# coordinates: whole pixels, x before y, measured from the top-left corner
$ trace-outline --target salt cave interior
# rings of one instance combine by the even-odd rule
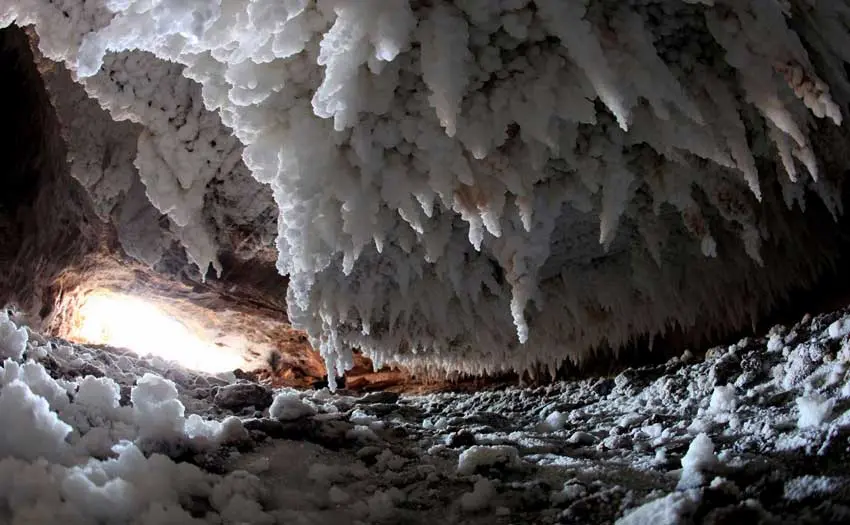
[[[850,0],[0,0],[0,360],[0,523],[177,523],[741,523],[844,523],[850,521],[850,275],[850,224],[844,209],[850,165]]]

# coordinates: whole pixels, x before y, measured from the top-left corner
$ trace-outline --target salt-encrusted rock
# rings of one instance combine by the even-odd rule
[[[2,309],[0,312],[0,359],[12,358],[19,360],[26,350],[28,338],[28,333],[25,328],[17,326],[10,318],[6,310]]]
[[[594,436],[586,432],[582,431],[576,431],[568,438],[567,442],[571,444],[578,445],[591,445],[597,442],[599,440]]]
[[[491,468],[502,469],[515,469],[521,467],[521,461],[517,450],[515,447],[503,445],[485,446],[474,445],[461,453],[458,459],[458,463],[457,472],[462,475],[470,475],[482,471],[486,471]]]
[[[252,406],[260,410],[267,408],[272,404],[273,398],[272,392],[268,389],[255,383],[238,383],[219,388],[214,398],[214,404],[220,408],[237,411]]]
[[[450,435],[448,441],[448,446],[454,448],[464,448],[473,446],[477,444],[477,442],[474,434],[465,430],[461,430]]]
[[[283,421],[292,421],[307,417],[316,414],[316,409],[306,403],[293,391],[284,391],[276,395],[269,409],[271,417]]]
[[[245,429],[252,433],[261,433],[273,439],[280,439],[312,442],[334,450],[342,448],[356,446],[356,442],[347,438],[347,434],[355,426],[342,421],[318,421],[306,418],[290,421],[283,421],[267,418],[259,418],[257,419],[250,419],[244,422]]]
[[[383,392],[376,392],[368,394],[360,398],[356,403],[363,404],[392,404],[397,402],[400,397],[399,393],[385,391]]]

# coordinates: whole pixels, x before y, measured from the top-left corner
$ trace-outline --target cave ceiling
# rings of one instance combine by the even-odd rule
[[[2,291],[27,317],[61,334],[73,320],[73,305],[87,293],[100,288],[150,296],[226,330],[251,332],[250,365],[258,366],[285,343],[303,377],[319,378],[323,363],[337,375],[364,362],[353,349],[374,361],[429,372],[500,373],[584,360],[602,348],[615,349],[675,332],[715,339],[754,324],[800,289],[811,287],[838,265],[846,246],[842,216],[850,85],[845,68],[850,46],[850,3],[793,1],[526,1],[233,1],[194,5],[174,1],[0,2],[4,122],[4,194],[0,203]]]

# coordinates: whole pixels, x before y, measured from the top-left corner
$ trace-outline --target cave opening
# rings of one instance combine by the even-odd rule
[[[256,293],[265,286],[285,286],[286,280],[266,265],[256,269],[256,260],[243,263],[228,252],[222,255],[229,268],[224,279],[211,283],[198,282],[182,249],[174,249],[174,241],[166,238],[164,254],[155,264],[141,262],[128,255],[121,238],[122,220],[148,221],[152,233],[168,221],[146,201],[143,185],[136,179],[125,192],[123,205],[100,209],[72,167],[82,159],[91,158],[92,181],[105,176],[96,170],[107,170],[130,123],[90,130],[94,142],[103,146],[100,152],[74,150],[74,124],[92,114],[112,124],[112,119],[72,81],[66,68],[43,57],[37,49],[38,38],[32,28],[13,26],[0,29],[0,111],[4,124],[0,132],[0,185],[0,301],[19,323],[42,335],[79,343],[119,347],[168,360],[192,370],[217,373],[261,369],[271,353],[284,352],[295,356],[284,361],[282,385],[306,387],[322,377],[321,362],[300,334],[289,328],[282,302]]]
[[[102,290],[96,290],[84,296],[75,314],[76,321],[66,337],[72,341],[85,344],[95,344],[126,348],[141,356],[157,356],[176,363],[188,369],[216,374],[246,367],[245,359],[238,353],[205,338],[200,327],[191,327],[191,320],[179,318],[143,298]]]

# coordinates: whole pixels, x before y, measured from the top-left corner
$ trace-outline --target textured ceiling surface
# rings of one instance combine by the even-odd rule
[[[582,359],[593,348],[619,345],[674,329],[708,333],[735,330],[764,314],[791,290],[813,283],[834,260],[842,242],[833,219],[842,213],[841,182],[850,162],[844,149],[850,86],[845,67],[850,55],[850,2],[747,0],[502,0],[498,1],[334,0],[183,2],[174,0],[0,1],[0,25],[30,26],[44,84],[56,114],[70,173],[90,195],[92,214],[109,225],[110,239],[129,257],[161,272],[279,310],[306,333],[329,367],[340,373],[354,364],[351,349],[360,348],[379,365],[389,361],[426,369],[493,372]]]

